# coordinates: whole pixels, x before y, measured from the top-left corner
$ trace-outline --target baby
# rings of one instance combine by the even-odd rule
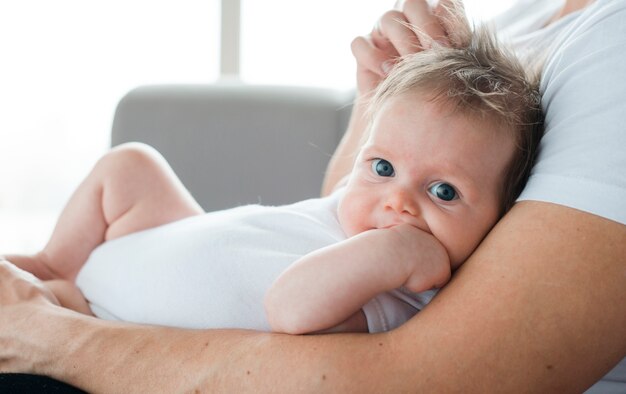
[[[205,214],[155,150],[137,143],[116,147],[102,158],[75,192],[62,214],[47,246],[35,256],[7,256],[8,260],[44,280],[63,306],[104,318],[192,328],[241,328],[293,333],[352,331],[380,332],[396,328],[424,307],[482,240],[499,218],[509,209],[526,182],[543,129],[537,82],[529,76],[515,58],[497,46],[490,34],[481,29],[468,31],[456,49],[440,46],[403,58],[379,87],[370,101],[369,130],[345,185],[338,186],[330,196],[279,207],[251,205]]]

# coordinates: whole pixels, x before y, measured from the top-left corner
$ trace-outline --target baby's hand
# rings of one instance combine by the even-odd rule
[[[398,263],[403,271],[404,279],[403,286],[410,291],[417,292],[425,291],[434,288],[440,288],[448,282],[451,276],[451,267],[449,257],[445,248],[434,236],[409,224],[402,224],[385,230],[391,236],[393,260]]]

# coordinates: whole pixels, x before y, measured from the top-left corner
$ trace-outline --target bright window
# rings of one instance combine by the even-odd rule
[[[0,68],[0,145],[2,149],[0,160],[0,254],[36,250],[43,246],[65,201],[96,160],[108,147],[113,112],[118,101],[127,92],[138,85],[168,83],[205,83],[214,81],[218,77],[219,39],[219,0],[111,0],[98,2],[78,0],[22,0],[0,2],[0,40],[2,51],[2,64]]]
[[[355,66],[350,50],[350,43],[354,37],[368,33],[380,15],[394,6],[395,0],[340,0],[318,0],[311,2],[288,0],[242,0],[241,43],[241,76],[244,81],[254,83],[310,85],[345,89],[353,87]],[[502,11],[514,0],[464,0],[466,11],[471,18],[477,20],[490,18]]]

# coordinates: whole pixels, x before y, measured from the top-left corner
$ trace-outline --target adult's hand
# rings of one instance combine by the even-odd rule
[[[371,32],[367,35],[357,37],[353,40],[351,48],[357,62],[357,87],[359,94],[367,94],[374,90],[379,83],[387,74],[400,57],[430,48],[434,40],[443,45],[448,45],[452,42],[450,22],[459,18],[454,15],[464,16],[461,0],[440,0],[435,7],[431,7],[426,0],[398,0],[394,9],[382,15]]]
[[[381,16],[371,33],[354,39],[351,48],[357,63],[357,98],[347,130],[343,137],[328,166],[322,189],[322,195],[327,195],[341,185],[352,169],[356,153],[361,145],[368,125],[366,113],[367,109],[368,97],[401,57],[430,48],[435,40],[441,45],[464,46],[469,26],[463,10],[462,0],[440,0],[435,7],[431,7],[426,0],[399,0],[394,8]]]
[[[34,275],[19,268],[7,260],[0,260],[0,306],[4,308],[25,302],[31,302],[41,304],[52,303],[58,306],[59,302],[49,289],[38,279]]]
[[[42,282],[33,275],[17,267],[6,260],[0,260],[0,371],[4,372],[17,371],[26,371],[31,369],[30,356],[30,351],[36,351],[32,346],[28,346],[28,342],[32,339],[27,330],[32,327],[36,329],[42,324],[34,322],[37,318],[37,311],[47,307],[53,307],[58,304],[56,297],[44,286]]]

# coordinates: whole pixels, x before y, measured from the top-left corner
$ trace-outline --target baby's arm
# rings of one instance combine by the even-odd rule
[[[82,293],[72,282],[65,280],[49,280],[42,283],[55,295],[61,306],[81,313],[93,316],[93,314],[90,309],[87,302]]]
[[[401,225],[386,229],[378,229],[367,231],[344,241],[311,253],[303,257],[281,274],[266,294],[265,305],[269,323],[274,331],[298,334],[326,330],[361,316],[360,308],[377,294],[403,286],[412,291],[418,292],[442,286],[449,280],[451,273],[448,255],[443,247],[433,236],[410,225]]]

